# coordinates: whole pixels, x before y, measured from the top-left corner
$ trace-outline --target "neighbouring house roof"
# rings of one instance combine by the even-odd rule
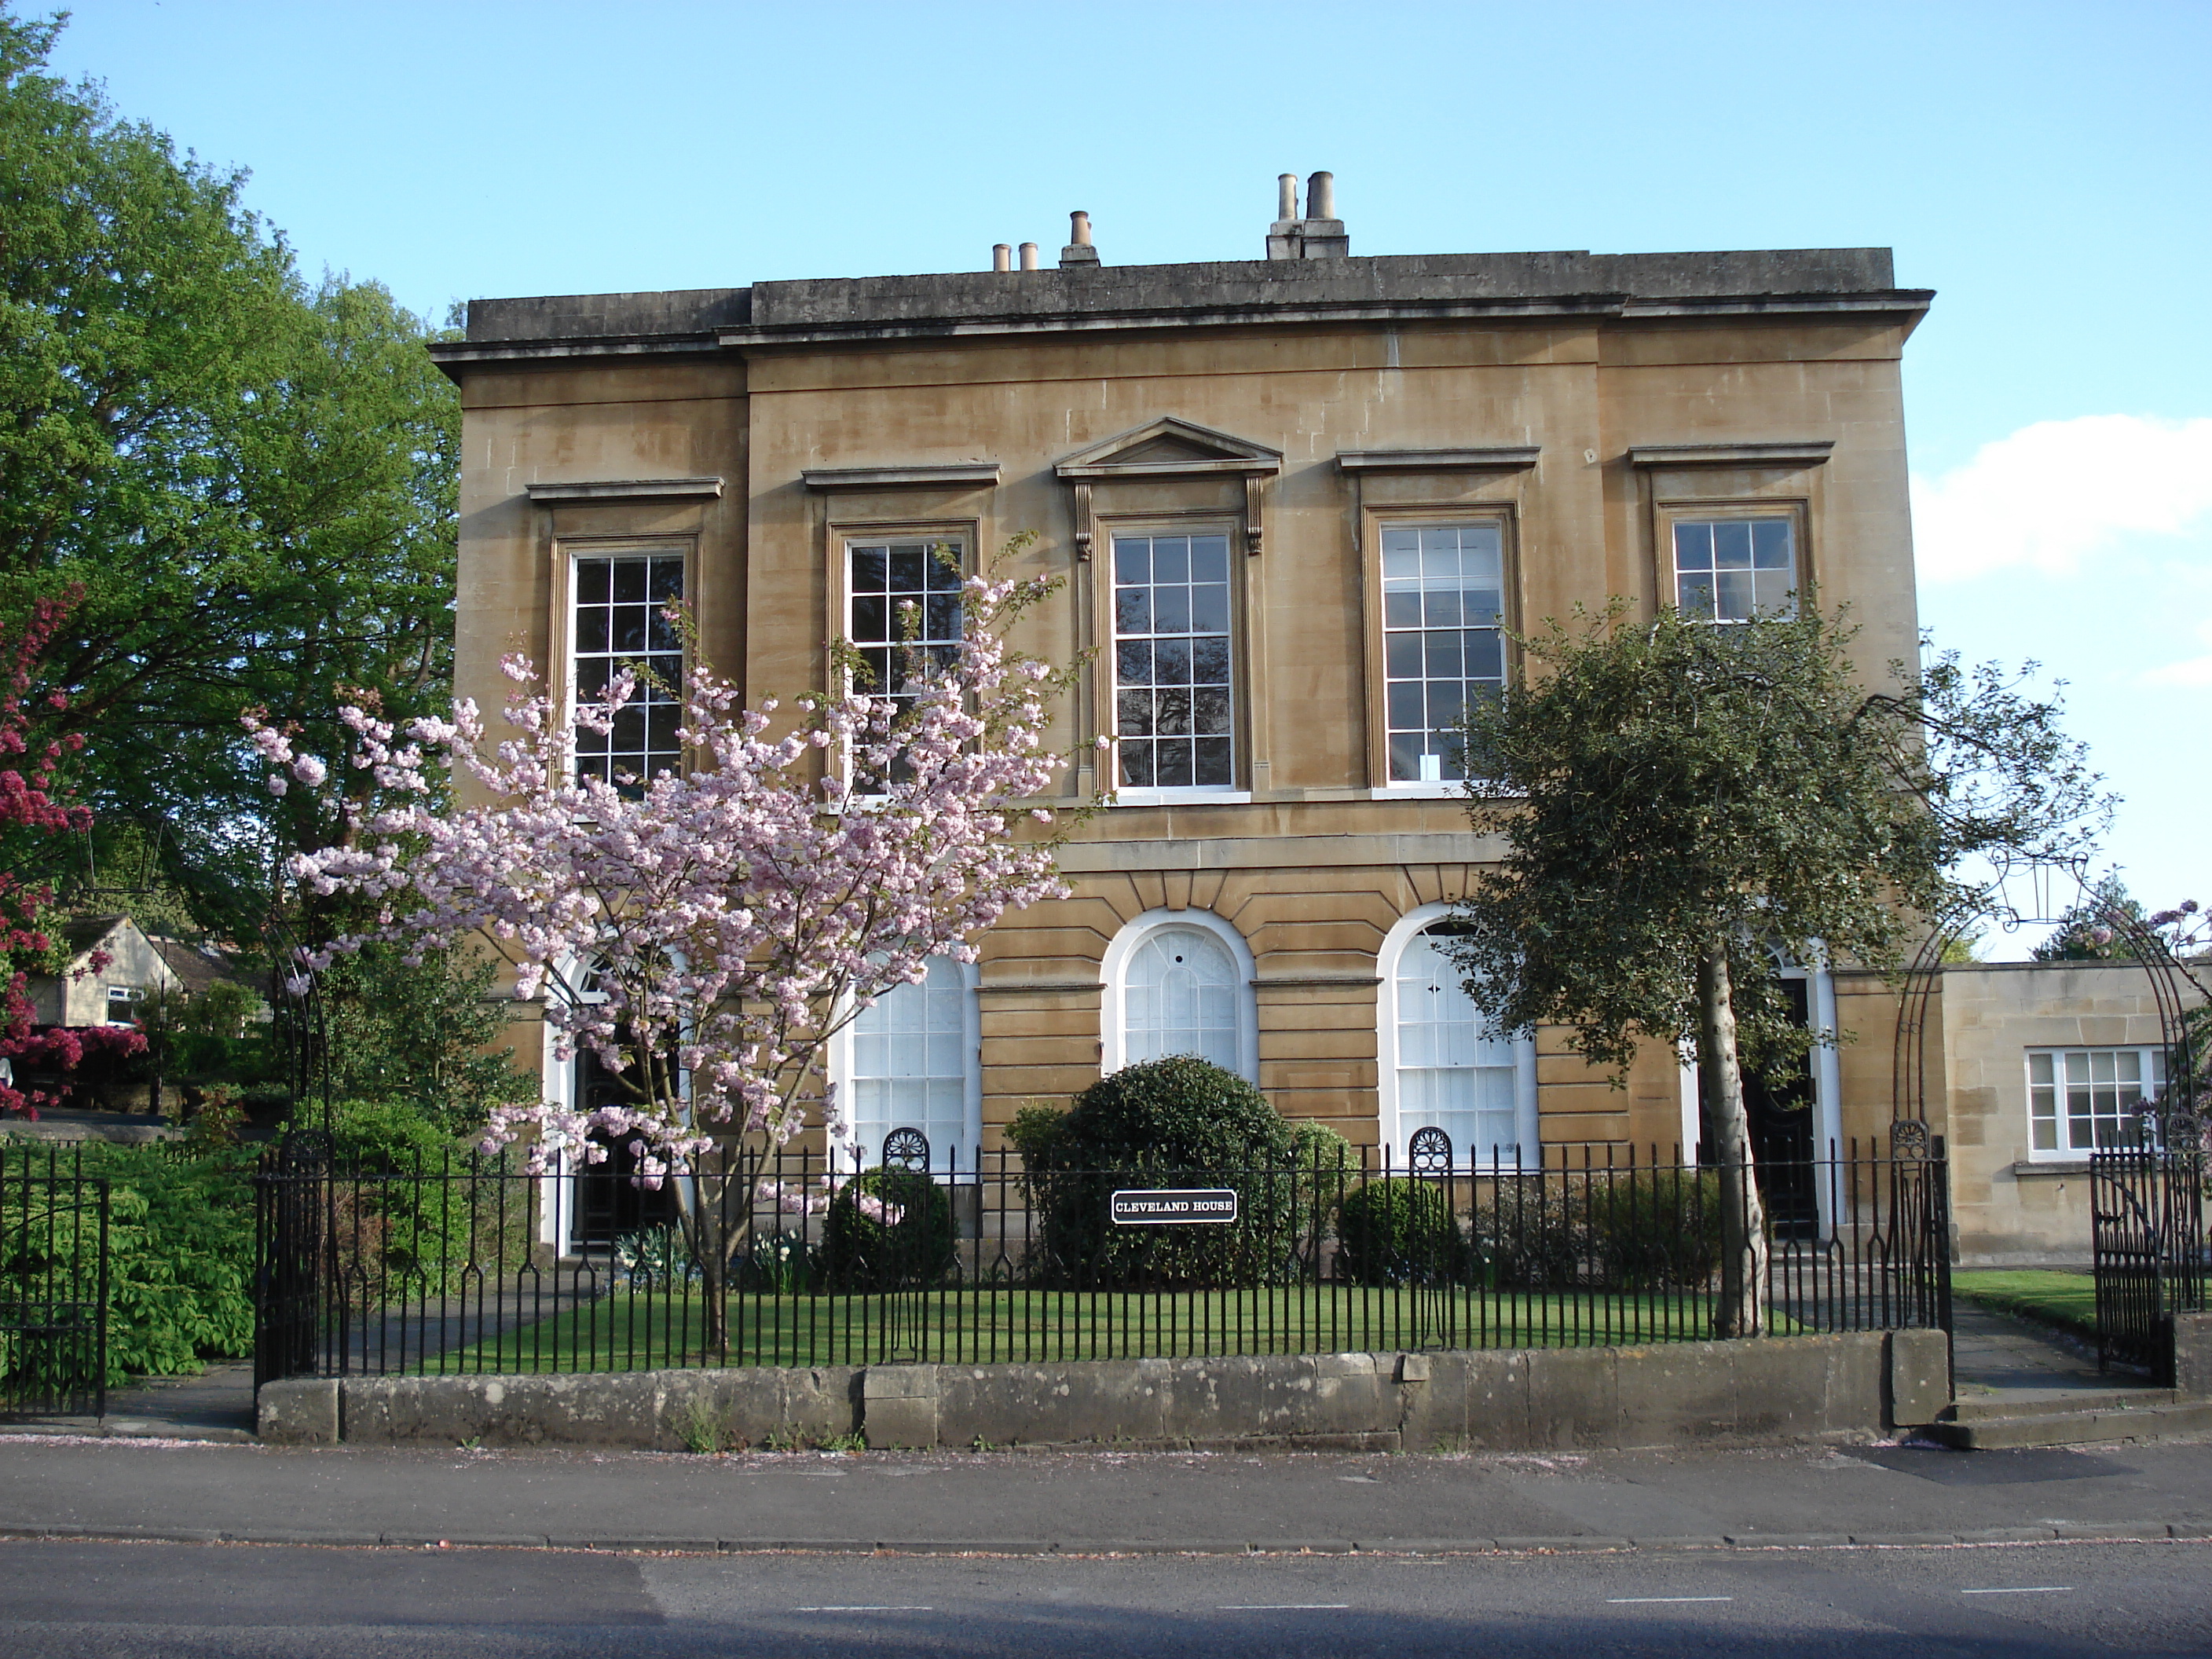
[[[75,918],[64,921],[57,930],[60,941],[67,946],[73,960],[97,948],[121,927],[131,924],[131,918],[122,913],[104,915]]]
[[[149,942],[190,994],[200,995],[218,981],[228,981],[259,993],[253,975],[234,953],[210,942],[191,943],[165,936],[149,936]]]

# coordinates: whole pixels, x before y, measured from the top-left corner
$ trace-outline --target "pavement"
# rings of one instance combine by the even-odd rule
[[[814,1453],[727,1455],[291,1447],[14,1436],[0,1443],[0,1536],[313,1544],[483,1545],[700,1552],[1135,1553],[1577,1551],[2212,1537],[2212,1443],[1964,1453],[1902,1444],[1545,1455],[1419,1454]]]
[[[2212,1442],[1960,1453],[1905,1443],[1553,1455],[1042,1452],[690,1455],[554,1450],[262,1447],[252,1439],[251,1367],[235,1364],[114,1393],[100,1425],[15,1425],[0,1438],[0,1536],[337,1544],[471,1544],[701,1551],[1127,1552],[1580,1550],[1659,1547],[1744,1548],[2102,1537],[2148,1540],[2212,1536]],[[1960,1303],[1954,1351],[1961,1399],[2037,1399],[2111,1391],[2089,1349],[2063,1336]]]

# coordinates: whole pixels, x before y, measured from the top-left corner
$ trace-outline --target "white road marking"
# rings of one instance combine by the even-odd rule
[[[2029,1586],[2026,1587],[2002,1587],[1961,1589],[1960,1594],[1969,1595],[2013,1594],[2070,1593],[2074,1586]]]
[[[1728,1602],[1734,1601],[1733,1595],[1699,1595],[1696,1596],[1649,1596],[1607,1598],[1607,1604],[1654,1604]]]
[[[1241,1604],[1220,1606],[1216,1608],[1221,1611],[1262,1611],[1349,1610],[1351,1604],[1335,1603],[1332,1604]]]

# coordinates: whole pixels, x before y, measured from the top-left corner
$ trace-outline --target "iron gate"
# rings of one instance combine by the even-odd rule
[[[104,1414],[110,1205],[108,1182],[62,1167],[50,1149],[27,1149],[15,1157],[0,1148],[0,1418]]]
[[[2091,1158],[2093,1243],[2100,1365],[2147,1368],[2160,1385],[2172,1385],[2172,1316],[2207,1309],[2207,1266],[2203,1195],[2203,1126],[2190,1114],[2169,1115],[2162,1135],[2152,1133],[2149,1124],[2138,1144],[2095,1149]]]
[[[330,1252],[328,1212],[335,1196],[331,1180],[331,1141],[326,1133],[311,1130],[289,1133],[256,1181],[257,1215],[254,1365],[255,1384],[317,1373],[325,1334],[324,1313]]]

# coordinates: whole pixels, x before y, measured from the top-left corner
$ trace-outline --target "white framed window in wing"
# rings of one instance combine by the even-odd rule
[[[2104,1048],[2030,1049],[2027,1052],[2031,1160],[2081,1158],[2098,1147],[2136,1144],[2147,1128],[2140,1110],[2160,1097],[2166,1081],[2164,1048],[2147,1045]]]
[[[848,1032],[848,1146],[860,1168],[880,1164],[884,1138],[896,1128],[915,1128],[927,1139],[933,1170],[973,1164],[980,1134],[979,1036],[973,969],[945,957],[928,958],[921,983],[896,986],[856,1017]]]
[[[1457,781],[1466,777],[1459,726],[1469,698],[1496,693],[1504,684],[1503,526],[1492,523],[1386,526],[1382,530],[1383,651],[1389,782],[1395,785]]]
[[[1383,1067],[1381,1076],[1385,1137],[1401,1158],[1415,1130],[1433,1126],[1449,1136],[1457,1163],[1514,1167],[1537,1156],[1536,1096],[1533,1040],[1496,1034],[1465,989],[1463,972],[1449,955],[1448,907],[1426,906],[1394,927],[1381,952]]]
[[[1140,790],[1232,790],[1237,781],[1230,545],[1226,531],[1171,535],[1116,534],[1113,537],[1115,728],[1121,786]]]
[[[1796,617],[1801,581],[1795,520],[1787,516],[1675,520],[1672,526],[1675,605],[1685,617],[1708,621],[1743,622],[1757,617],[1786,618]]]
[[[571,577],[571,654],[574,699],[579,705],[599,699],[623,667],[638,672],[639,685],[605,733],[578,725],[574,733],[577,775],[613,781],[643,780],[681,765],[679,728],[684,665],[683,639],[665,614],[668,607],[684,599],[684,556],[678,552],[580,556],[574,559]]]

